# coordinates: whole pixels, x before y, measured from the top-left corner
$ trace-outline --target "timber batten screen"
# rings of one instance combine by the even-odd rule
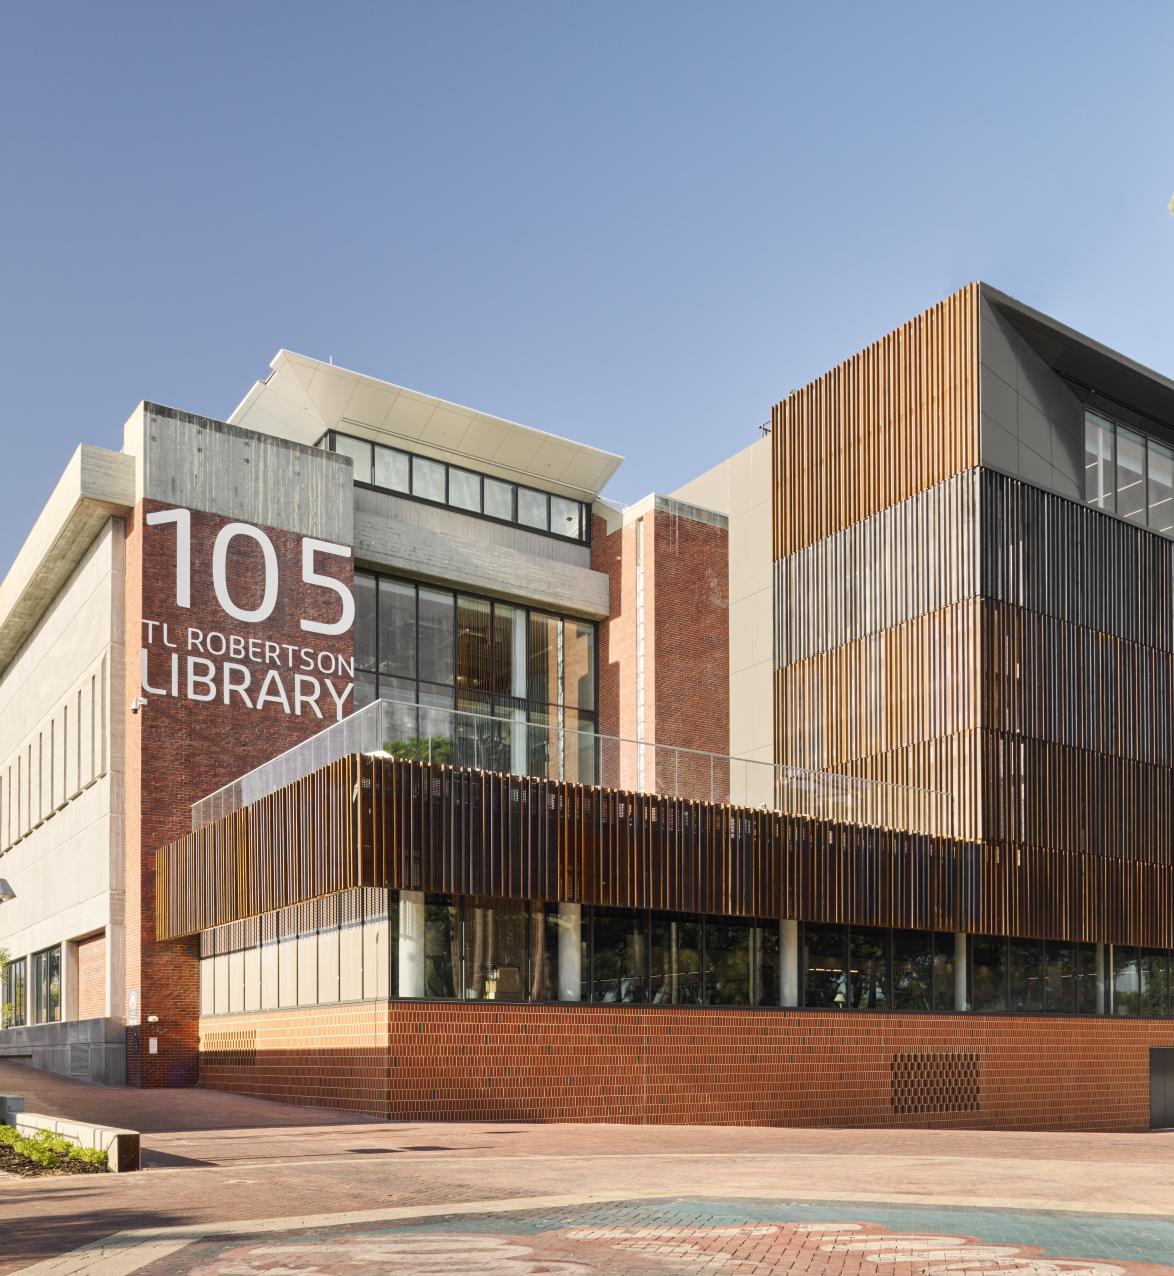
[[[177,938],[358,886],[499,898],[832,923],[1169,946],[1174,882],[1169,866],[1022,847],[988,846],[922,834],[871,828],[772,812],[389,758],[352,755],[162,848],[158,856],[159,938]]]

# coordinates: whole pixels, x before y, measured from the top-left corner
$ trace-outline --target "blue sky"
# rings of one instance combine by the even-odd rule
[[[966,281],[979,277],[1165,372],[1173,374],[1174,222],[1165,209],[1174,186],[1174,5],[1061,3],[609,3],[205,3],[7,4],[0,47],[0,365],[7,464],[0,469],[0,562],[8,562],[78,441],[116,447],[132,406],[144,397],[214,416],[227,415],[281,345],[619,452],[628,458],[608,493],[621,501],[672,488],[753,439],[772,402]]]

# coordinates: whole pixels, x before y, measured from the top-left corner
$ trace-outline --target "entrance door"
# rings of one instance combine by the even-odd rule
[[[1151,1048],[1149,1053],[1150,1061],[1150,1129],[1174,1129],[1174,1048]]]

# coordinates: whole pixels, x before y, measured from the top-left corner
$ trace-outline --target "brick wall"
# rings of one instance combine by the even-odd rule
[[[77,942],[78,1018],[82,1020],[105,1017],[107,1013],[106,1002],[106,936],[105,932]]]
[[[389,1088],[389,1002],[375,1001],[206,1018],[200,1021],[201,1085],[263,1098],[385,1115]]]
[[[655,508],[644,516],[644,738],[652,742],[725,755],[729,748],[728,530]],[[610,576],[610,619],[599,626],[599,729],[603,734],[637,738],[636,525],[631,521],[608,534],[603,519],[593,519],[592,568]],[[656,760],[658,788],[672,790],[677,783],[686,795],[709,798],[710,761],[650,751],[645,756],[646,783]],[[611,767],[605,752],[604,784],[636,787],[635,754],[630,749]],[[729,793],[722,775],[712,796],[721,799]]]
[[[137,715],[128,706],[141,692],[138,650],[143,620],[167,623],[172,642],[190,626],[352,657],[352,634],[329,638],[301,630],[300,619],[336,620],[339,604],[335,594],[301,583],[301,537],[265,528],[276,550],[280,584],[276,608],[268,621],[255,625],[235,619],[220,608],[213,589],[211,555],[216,534],[230,519],[192,512],[191,607],[177,607],[175,527],[144,526],[143,515],[162,504],[146,500],[127,523],[126,798],[126,878],[127,990],[137,995],[140,1026],[127,1028],[127,1081],[133,1085],[194,1085],[198,1075],[198,940],[155,942],[155,850],[190,830],[190,804],[330,724],[334,717],[287,713],[278,702],[250,709],[235,695],[206,703],[155,694]],[[263,561],[256,543],[238,538],[227,556],[232,598],[241,609],[257,608],[263,595]],[[159,686],[169,686],[168,649],[157,639],[151,650],[151,679]],[[318,570],[353,584],[352,561],[322,557]],[[255,689],[268,666],[245,657],[239,662],[250,669]],[[158,1053],[149,1054],[149,1038],[156,1038]],[[160,1023],[147,1027],[147,1016],[157,1014]]]
[[[834,1013],[688,1008],[642,1009],[579,1005],[508,1005],[391,1002],[219,1017],[202,1020],[203,1085],[291,1101],[345,1107],[400,1120],[451,1119],[830,1126],[1138,1130],[1148,1129],[1148,1050],[1151,1045],[1174,1046],[1174,1022],[983,1016],[846,1015]]]

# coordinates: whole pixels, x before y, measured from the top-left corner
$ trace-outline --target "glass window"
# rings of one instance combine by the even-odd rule
[[[1112,423],[1092,413],[1086,413],[1085,421],[1086,437],[1086,478],[1085,482],[1086,502],[1109,513],[1115,509],[1114,495],[1116,487],[1116,479],[1114,461],[1114,440]]]
[[[1139,1008],[1141,1015],[1152,1017],[1165,1017],[1168,1013],[1168,962],[1166,953],[1142,949],[1138,957],[1139,991]]]
[[[1077,1006],[1077,986],[1076,945],[1066,942],[1048,941],[1045,946],[1044,971],[1044,992],[1043,1009],[1050,1013],[1073,1014]]]
[[[1004,1012],[1007,1007],[1007,941],[1003,938],[974,936],[970,944],[971,962],[970,996],[972,1009],[977,1012]]]
[[[1141,435],[1118,425],[1116,433],[1117,449],[1117,487],[1116,512],[1121,516],[1132,521],[1144,522],[1146,515],[1146,496],[1145,473],[1146,439]]]
[[[523,901],[468,899],[464,901],[463,934],[464,998],[475,1000],[525,1001],[528,983],[527,958],[530,922],[528,905]]]
[[[421,587],[418,600],[419,614],[418,658],[420,678],[431,682],[452,684],[454,679],[454,595]]]
[[[379,582],[378,667],[380,674],[413,680],[416,676],[416,600],[414,586],[381,578]]]
[[[953,1012],[957,1008],[956,997],[955,939],[952,933],[937,932],[934,936],[933,977],[933,1001],[935,1013]]]
[[[486,476],[483,481],[484,485],[484,513],[489,516],[507,521],[513,522],[515,517],[514,506],[514,485],[503,481]]]
[[[702,940],[702,925],[699,916],[654,914],[651,927],[651,966],[650,999],[655,1004],[699,1004],[702,999],[701,952]]]
[[[735,918],[707,919],[705,930],[705,999],[708,1004],[723,1005],[747,1005],[751,1003],[751,983],[750,970],[752,925],[749,921]]]
[[[812,924],[804,927],[804,1005],[809,1007],[843,1009],[848,1005],[847,978],[847,929],[841,926]]]
[[[751,1004],[757,1006],[778,1006],[780,1002],[780,943],[779,922],[771,921],[755,925],[751,932]]]
[[[523,699],[526,695],[526,633],[525,614],[522,608],[494,603],[493,618],[494,639],[492,691],[499,695]]]
[[[353,463],[353,477],[355,481],[370,484],[372,480],[372,444],[368,442],[340,434],[335,436],[335,453],[350,457]]]
[[[1039,941],[1011,940],[1009,946],[1009,1010],[1019,1013],[1040,1013],[1043,1009],[1042,960],[1042,949]]]
[[[26,979],[26,963],[24,957],[9,962],[4,972],[2,988],[0,992],[0,1027],[16,1027],[25,1025],[26,1007],[25,1001]]]
[[[582,507],[579,502],[551,494],[550,501],[550,529],[559,535],[579,540],[582,535]]]
[[[1098,1005],[1099,1001],[1103,1002],[1103,996],[1098,999],[1097,953],[1097,945],[1081,944],[1076,946],[1075,956],[1077,993],[1077,1013],[1082,1014],[1091,1014],[1104,1013],[1104,1005]]]
[[[488,601],[461,595],[457,601],[457,661],[456,684],[460,692],[488,692],[491,687],[491,644],[490,605]]]
[[[546,493],[518,486],[517,493],[518,508],[517,520],[520,525],[549,531],[548,497]]]
[[[1139,970],[1138,955],[1136,949],[1124,947],[1115,947],[1113,951],[1113,966],[1114,1010],[1115,1015],[1132,1016],[1139,1014]]]
[[[425,899],[425,944],[424,995],[430,998],[455,998],[460,981],[460,934],[458,908],[450,896],[428,895]]]
[[[592,920],[593,942],[593,1001],[608,1003],[640,1003],[646,1000],[648,945],[648,915],[642,911],[594,909]]]
[[[528,665],[528,698],[536,704],[557,704],[559,700],[560,673],[559,664],[559,621],[556,617],[532,611],[530,615],[530,645]]]
[[[61,986],[61,952],[60,945],[34,954],[31,963],[32,1023],[60,1022],[61,1014],[60,996]]]
[[[929,1011],[933,1009],[932,995],[934,959],[933,936],[932,932],[897,930],[893,933],[892,973],[893,1008],[902,1011]]]
[[[354,579],[356,612],[355,619],[354,649],[356,670],[375,670],[377,657],[376,628],[377,623],[376,578],[357,572]]]
[[[446,497],[445,474],[445,467],[442,463],[418,456],[412,456],[412,494],[419,498],[441,503],[445,502]]]
[[[356,670],[353,691],[355,709],[362,708],[376,700],[379,696],[376,677],[374,673]]]
[[[586,710],[593,710],[595,706],[595,625],[568,619],[564,624],[564,684],[566,704]]]
[[[880,928],[854,928],[850,932],[850,1006],[861,1009],[886,1009],[889,1003],[888,931]]]
[[[1174,535],[1174,450],[1150,438],[1148,446],[1148,520],[1150,528],[1168,535]]]
[[[564,714],[564,728],[561,735],[562,752],[560,777],[565,780],[583,784],[594,784],[596,780],[596,741],[594,716],[567,709]],[[550,744],[557,746],[557,739]]]
[[[410,490],[410,455],[401,451],[377,445],[375,449],[374,464],[374,485],[407,494]]]
[[[449,504],[456,508],[481,513],[481,475],[454,467],[449,468]]]

